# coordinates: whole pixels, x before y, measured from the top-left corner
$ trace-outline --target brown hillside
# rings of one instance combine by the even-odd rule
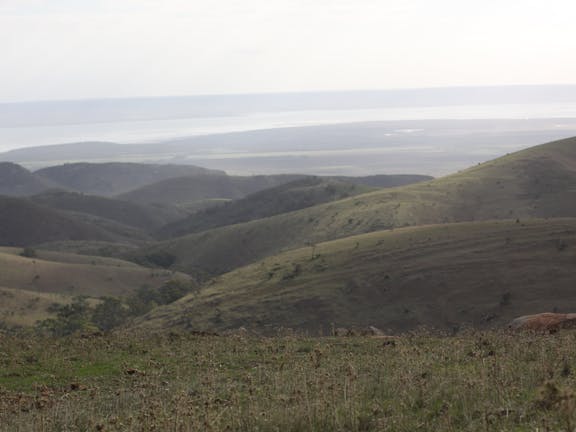
[[[126,296],[143,286],[158,287],[168,280],[175,278],[190,279],[185,275],[165,270],[158,270],[141,267],[135,264],[115,259],[49,252],[37,251],[38,257],[28,258],[19,255],[22,249],[16,248],[0,248],[0,287],[45,293],[52,293],[73,296],[83,295],[92,297],[109,296]]]

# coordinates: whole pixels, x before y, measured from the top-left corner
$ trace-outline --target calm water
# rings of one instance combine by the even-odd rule
[[[5,127],[0,128],[0,151],[33,146],[85,141],[108,141],[128,144],[132,143],[151,142],[189,136],[273,128],[373,121],[440,119],[513,119],[576,118],[576,103],[556,103],[554,104],[528,104],[464,105],[454,106],[389,108],[379,109],[296,111],[269,112],[237,116],[203,117],[157,120],[112,122],[49,126]]]

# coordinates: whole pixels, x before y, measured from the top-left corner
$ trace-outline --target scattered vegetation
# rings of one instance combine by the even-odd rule
[[[25,247],[20,254],[20,256],[28,258],[36,258],[37,256],[36,250],[34,248],[30,247]]]
[[[556,335],[485,333],[470,332],[453,337],[436,336],[424,333],[389,339],[351,337],[337,338],[276,337],[271,338],[171,335],[120,335],[43,339],[3,336],[0,340],[0,422],[3,431],[53,431],[64,430],[109,431],[209,430],[214,431],[411,431],[419,430],[466,431],[573,430],[576,420],[576,407],[574,395],[576,361],[572,353],[576,335],[567,332]]]
[[[107,332],[123,325],[132,317],[138,316],[146,313],[158,306],[171,303],[196,290],[198,286],[189,281],[177,280],[169,280],[156,289],[145,285],[126,298],[103,297],[94,305],[89,304],[86,297],[77,297],[70,304],[53,304],[51,312],[55,313],[55,317],[38,322],[35,328],[41,332],[46,332],[54,336],[67,336],[78,332],[101,331]]]
[[[181,328],[210,331],[241,327],[258,329],[282,326],[316,331],[321,327],[325,329],[332,323],[343,327],[372,325],[390,332],[406,331],[421,325],[448,330],[468,325],[486,329],[505,325],[516,316],[551,311],[560,304],[562,313],[576,310],[573,269],[576,256],[576,219],[552,219],[530,219],[518,225],[513,220],[410,227],[361,235],[323,243],[311,243],[307,246],[278,254],[219,276],[208,283],[195,295],[153,311],[137,323],[144,328],[165,329]],[[559,239],[568,246],[560,253],[556,250]]]
[[[162,249],[177,256],[177,269],[189,273],[203,271],[211,275],[221,274],[286,250],[302,247],[309,242],[319,243],[360,234],[411,226],[509,219],[518,221],[518,226],[533,218],[576,217],[576,202],[573,198],[572,186],[576,183],[576,137],[526,149],[438,179],[390,189],[384,189],[252,221],[210,229],[156,244],[152,249]],[[565,250],[566,246],[559,242],[558,252]],[[141,254],[150,252],[146,247]]]

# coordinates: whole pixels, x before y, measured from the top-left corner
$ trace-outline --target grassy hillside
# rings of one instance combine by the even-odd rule
[[[300,175],[274,175],[266,176],[261,175],[248,177],[236,176],[192,176],[173,178],[155,183],[118,196],[121,199],[134,202],[148,204],[176,204],[186,208],[197,202],[203,202],[209,199],[234,199],[241,198],[251,193],[281,185],[305,177]]]
[[[178,257],[177,268],[192,272],[220,273],[285,250],[323,241],[369,232],[408,226],[466,221],[542,217],[576,217],[576,137],[527,149],[440,179],[392,189],[385,189],[260,220],[215,229],[187,236],[160,244],[157,248],[168,251]]]
[[[4,326],[11,328],[16,327],[28,327],[32,326],[38,321],[44,320],[55,316],[54,306],[68,304],[72,301],[72,297],[53,293],[43,293],[18,289],[4,288],[0,286],[0,322]]]
[[[244,198],[229,202],[221,206],[210,208],[193,214],[184,220],[173,223],[160,230],[159,235],[167,237],[176,237],[191,233],[203,231],[213,228],[269,217],[278,214],[285,213],[327,202],[332,201],[367,192],[374,189],[367,186],[360,186],[352,182],[316,177],[308,177],[251,194]]]
[[[185,176],[224,175],[222,171],[211,170],[191,165],[163,165],[128,163],[70,163],[41,169],[35,172],[37,176],[54,182],[72,190],[89,194],[109,196],[120,194],[153,183],[170,178]]]
[[[13,196],[25,196],[39,193],[50,188],[55,186],[51,181],[40,178],[24,168],[16,164],[8,162],[0,162],[0,195]]]
[[[574,263],[576,259],[576,219],[551,219],[519,222],[507,220],[414,227],[371,233],[314,245],[273,256],[223,275],[208,283],[198,295],[187,297],[169,306],[155,310],[139,324],[144,328],[166,329],[174,327],[199,330],[219,330],[244,326],[270,330],[277,327],[295,327],[315,331],[319,328],[328,329],[332,322],[337,326],[374,326],[395,331],[412,329],[421,325],[450,329],[466,324],[482,327],[504,324],[514,317],[525,314],[550,310],[576,311],[576,298],[574,294]]]
[[[127,255],[137,250],[138,246],[134,244],[112,242],[96,241],[92,241],[88,240],[84,241],[80,240],[81,241],[55,241],[37,244],[35,247],[42,250],[47,251],[63,252],[65,253],[85,255],[105,257],[119,257]]]
[[[390,175],[380,174],[382,175],[374,175],[359,177],[337,176],[332,176],[328,178],[366,186],[384,188],[396,187],[431,180],[433,179],[433,177],[425,175],[406,174]]]
[[[0,287],[45,293],[52,293],[72,296],[83,295],[92,297],[109,296],[126,296],[143,286],[156,287],[173,278],[182,278],[188,280],[187,276],[169,271],[144,268],[124,261],[108,258],[85,256],[36,250],[38,257],[27,258],[19,255],[22,249],[16,248],[1,248],[0,253]]]
[[[170,222],[184,218],[188,214],[174,207],[142,205],[121,200],[73,192],[57,191],[51,191],[30,197],[32,202],[55,209],[83,213],[111,220],[129,226],[149,231],[160,227]]]
[[[190,281],[188,276],[168,271],[147,269],[132,263],[116,259],[93,256],[85,256],[34,249],[31,257],[21,256],[23,248],[0,247],[0,326],[13,327],[26,327],[34,325],[37,321],[54,318],[57,312],[57,306],[71,303],[76,296],[89,296],[88,303],[93,306],[99,302],[96,298],[101,296],[124,297],[132,295],[135,291],[144,286],[154,290],[170,280]]]

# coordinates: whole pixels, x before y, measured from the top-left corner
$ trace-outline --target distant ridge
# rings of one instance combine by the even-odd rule
[[[49,180],[40,178],[19,165],[9,162],[0,162],[0,195],[13,196],[26,196],[39,193],[55,186],[55,184]]]
[[[278,186],[296,180],[306,177],[298,174],[280,174],[278,175],[231,176],[219,176],[193,175],[171,178],[147,185],[117,196],[118,198],[128,201],[144,204],[176,204],[185,207],[190,204],[207,199],[234,199],[241,198],[251,193]]]
[[[231,115],[240,115],[249,113],[294,110],[323,110],[338,107],[342,109],[366,109],[387,107],[474,104],[521,103],[540,103],[576,101],[576,85],[520,85],[504,86],[472,86],[375,90],[331,91],[276,93],[178,96],[98,99],[4,103],[0,103],[0,127],[46,124],[77,124],[95,122],[125,121]]]
[[[45,168],[34,172],[37,176],[51,181],[75,191],[98,195],[111,196],[123,193],[143,186],[174,177],[189,176],[216,175],[221,176],[226,174],[222,171],[212,170],[192,165],[152,164],[124,163],[72,163]]]
[[[188,214],[173,207],[147,206],[111,198],[85,194],[83,193],[56,190],[42,193],[28,198],[34,203],[57,210],[82,213],[112,220],[125,225],[148,231],[156,229],[168,223],[184,218]]]

